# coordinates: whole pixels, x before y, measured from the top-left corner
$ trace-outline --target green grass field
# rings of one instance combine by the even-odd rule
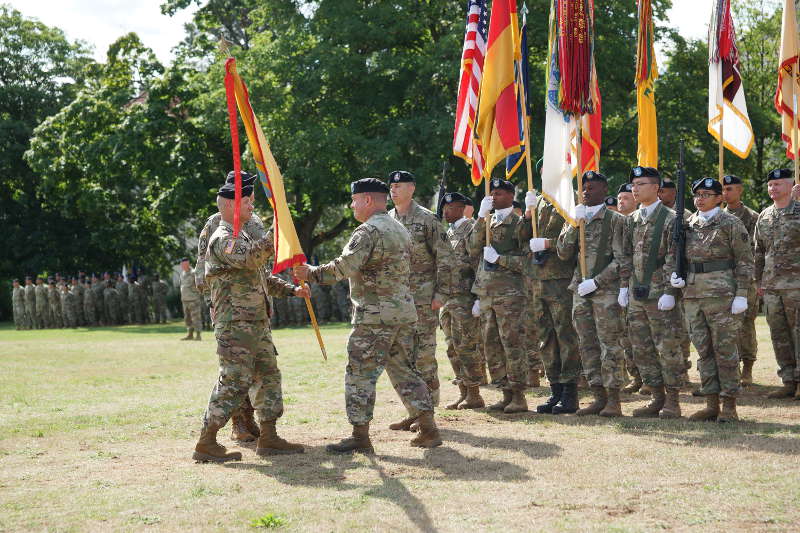
[[[73,531],[256,531],[264,529],[287,531],[652,531],[658,529],[748,531],[787,531],[800,529],[800,402],[762,398],[779,383],[764,318],[759,318],[760,350],[755,385],[740,400],[741,424],[723,426],[688,422],[543,415],[498,415],[480,411],[437,411],[445,444],[428,451],[408,446],[412,434],[389,431],[386,426],[404,413],[385,376],[380,381],[372,436],[377,456],[329,456],[323,447],[349,433],[343,402],[344,349],[348,326],[333,325],[322,328],[330,359],[323,363],[311,329],[286,329],[275,332],[287,411],[279,424],[280,435],[308,446],[305,455],[262,459],[245,447],[243,462],[224,465],[196,464],[190,459],[203,411],[217,372],[213,336],[207,333],[202,342],[180,342],[181,325],[22,332],[0,327],[0,531]],[[440,373],[445,404],[457,393],[440,341]],[[700,408],[704,400],[682,394],[684,416]],[[628,414],[647,399],[638,395],[625,398],[623,409]],[[544,387],[528,393],[532,406],[548,394]],[[486,388],[484,397],[493,402],[500,393]],[[230,447],[228,427],[219,434]]]

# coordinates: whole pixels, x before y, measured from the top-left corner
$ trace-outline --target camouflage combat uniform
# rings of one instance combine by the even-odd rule
[[[14,322],[17,330],[23,330],[28,329],[25,308],[25,288],[22,286],[12,288],[12,305]]]
[[[114,325],[119,324],[119,295],[115,287],[114,282],[109,280],[106,284],[106,286],[103,292],[103,302],[105,311],[106,325]]]
[[[76,311],[78,323],[79,326],[86,326],[86,321],[84,303],[85,288],[82,283],[78,282],[77,285],[73,285],[72,290],[74,291],[76,298]]]
[[[347,342],[348,360],[345,379],[345,394],[347,415],[351,424],[359,426],[371,421],[374,409],[376,382],[385,368],[395,390],[413,416],[434,410],[430,392],[413,360],[414,338],[414,325],[417,319],[416,310],[410,288],[411,238],[403,226],[383,211],[375,213],[355,230],[340,256],[327,264],[310,268],[309,281],[331,285],[345,278],[350,279],[350,293],[353,307],[352,322],[353,328]]]
[[[60,303],[61,303],[63,322],[65,328],[73,328],[77,327],[77,321],[76,298],[75,294],[71,291],[67,285],[64,285],[62,289]]]
[[[92,283],[92,290],[94,294],[94,308],[95,318],[98,325],[108,325],[109,323],[104,302],[104,295],[105,285],[102,281],[98,280]]]
[[[116,281],[116,288],[118,295],[118,319],[121,324],[125,324],[130,323],[130,307],[128,283],[122,279]]]
[[[42,284],[37,284],[35,290],[36,322],[36,329],[42,329],[51,327],[49,316],[50,316],[50,311],[47,296],[48,289],[46,285]]]
[[[185,323],[188,328],[195,330],[199,332],[202,328],[200,302],[201,304],[201,294],[197,289],[195,283],[195,273],[193,269],[186,271],[181,271],[180,276],[180,283],[181,298]]]
[[[779,368],[778,374],[784,383],[800,382],[800,252],[800,202],[792,200],[786,208],[778,209],[773,205],[768,207],[759,215],[755,231],[755,278],[760,288],[764,289],[764,303],[776,360]]]
[[[583,297],[578,294],[577,287],[583,280],[580,267],[576,266],[569,288],[573,293],[573,305],[572,314],[578,338],[583,373],[591,387],[603,387],[607,389],[619,389],[623,384],[622,373],[624,354],[620,340],[624,326],[620,307],[617,301],[619,290],[620,269],[625,263],[623,259],[623,233],[626,217],[606,208],[604,203],[600,208],[585,224],[585,255],[589,279],[593,279],[597,286],[596,290]],[[574,262],[580,253],[579,229],[565,223],[556,248],[560,259]]]
[[[438,312],[431,309],[431,302],[435,299],[444,303],[450,293],[450,271],[453,260],[451,249],[441,223],[432,212],[412,201],[408,213],[402,215],[395,209],[390,210],[388,215],[400,222],[411,234],[410,287],[416,308],[418,319],[415,326],[414,350],[416,366],[432,393],[434,405],[438,405],[439,391],[438,369],[435,355],[436,343],[436,331],[438,324]]]
[[[96,307],[96,293],[90,288],[85,288],[84,291],[83,303],[84,311],[85,325],[89,327],[97,326]]]
[[[742,314],[742,322],[738,340],[738,345],[739,357],[741,361],[755,361],[757,357],[758,346],[755,322],[759,311],[759,298],[757,292],[757,286],[754,282],[750,284],[747,296],[748,302],[748,309]],[[753,245],[754,245],[754,239],[755,227],[759,214],[742,203],[738,208],[734,209],[727,207],[723,210],[735,216],[744,224]]]
[[[166,323],[166,297],[168,290],[168,286],[164,281],[159,279],[160,280],[154,280],[151,287],[153,298],[154,322],[157,323]]]
[[[31,284],[25,284],[25,303],[26,319],[29,329],[35,329],[37,324],[36,311],[36,292],[35,285]]]
[[[63,315],[61,301],[61,294],[59,290],[55,285],[51,285],[48,294],[48,300],[50,308],[50,318],[52,326],[50,327],[59,328],[64,327]]]

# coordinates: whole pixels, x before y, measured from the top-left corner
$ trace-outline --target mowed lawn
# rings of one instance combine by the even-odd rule
[[[291,531],[649,531],[663,529],[706,531],[798,531],[800,522],[800,401],[763,399],[778,383],[768,330],[759,317],[760,350],[755,385],[742,395],[739,411],[743,423],[723,426],[712,423],[536,415],[499,415],[481,411],[437,411],[445,445],[432,451],[409,447],[410,433],[390,432],[386,426],[404,413],[385,375],[380,381],[372,434],[377,456],[330,456],[323,447],[349,433],[342,395],[347,325],[333,325],[322,328],[330,360],[323,362],[310,328],[275,331],[287,410],[279,425],[280,435],[308,446],[305,455],[262,459],[243,446],[243,462],[225,465],[195,464],[190,458],[217,369],[213,335],[206,333],[202,342],[180,342],[182,325],[22,332],[0,327],[0,531],[69,531],[255,531],[261,528]],[[445,404],[457,393],[440,338],[439,359]],[[681,398],[685,416],[702,407],[704,401],[684,393]],[[637,394],[623,399],[626,414],[647,400]],[[532,408],[547,395],[547,388],[528,392]],[[494,402],[500,392],[486,388],[484,398]],[[230,447],[228,427],[219,434]]]

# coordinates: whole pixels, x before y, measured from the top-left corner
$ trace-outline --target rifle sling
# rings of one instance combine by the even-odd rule
[[[642,285],[649,288],[651,283],[653,273],[658,265],[658,252],[660,247],[662,234],[663,229],[667,215],[667,208],[662,208],[656,218],[653,233],[650,242],[648,256],[641,284],[638,283],[634,272],[633,276],[635,285]],[[651,299],[659,295],[650,294]]]
[[[612,213],[606,208],[603,219],[599,245],[590,277],[593,278],[600,274],[611,262],[612,257],[608,252],[608,244],[611,226]]]

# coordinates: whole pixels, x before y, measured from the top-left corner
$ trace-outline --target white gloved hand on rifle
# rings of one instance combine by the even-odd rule
[[[670,283],[673,288],[677,288],[680,289],[685,287],[686,283],[684,279],[680,277],[678,277],[677,273],[673,272],[671,275],[670,279]]]

